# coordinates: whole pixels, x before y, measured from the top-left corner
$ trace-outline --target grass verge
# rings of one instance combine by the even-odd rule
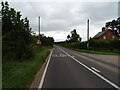
[[[28,88],[34,78],[35,75],[38,71],[41,66],[44,62],[44,61],[47,57],[49,53],[49,50],[46,48],[36,48],[34,54],[35,52],[35,56],[32,58],[28,60],[24,60],[20,61],[14,60],[8,61],[6,60],[3,64],[3,68],[2,72],[3,70],[2,81],[2,88]]]
[[[117,53],[108,51],[104,52],[106,51],[98,51],[86,50],[77,49],[73,48],[65,47],[66,48],[74,50],[80,52],[89,53],[96,54],[109,55],[120,55],[120,53]]]
[[[81,52],[89,53],[96,54],[109,55],[120,55],[120,53],[108,52],[98,51],[86,50],[74,49],[75,50]]]

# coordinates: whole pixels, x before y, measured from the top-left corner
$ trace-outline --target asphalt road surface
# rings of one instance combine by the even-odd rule
[[[114,89],[115,88],[119,89],[120,84],[118,80],[118,77],[120,74],[118,71],[120,68],[120,67],[111,63],[105,62],[99,59],[94,59],[96,58],[91,57],[87,54],[85,54],[71,50],[62,47],[56,46],[55,45],[50,56],[46,67],[41,81],[39,87],[40,88],[110,88]]]

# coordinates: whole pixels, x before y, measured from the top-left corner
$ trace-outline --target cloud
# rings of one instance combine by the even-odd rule
[[[112,20],[112,19],[116,19],[118,14],[118,3],[116,2],[12,2],[11,1],[10,6],[14,7],[17,11],[21,11],[23,17],[28,17],[29,21],[30,19],[30,24],[32,28],[33,31],[37,32],[38,30],[38,16],[42,17],[41,18],[41,32],[45,34],[45,35],[49,35],[54,37],[56,42],[57,41],[66,40],[66,36],[75,28],[76,28],[78,33],[82,38],[83,41],[86,40],[87,22],[88,17],[90,20],[90,36],[92,37],[100,31],[103,26],[105,26],[105,23]]]
[[[46,34],[46,36],[50,36],[51,37],[56,36],[54,37],[55,41],[65,41],[67,38],[68,32],[64,31],[60,32],[62,31],[51,31],[47,32],[41,32]]]

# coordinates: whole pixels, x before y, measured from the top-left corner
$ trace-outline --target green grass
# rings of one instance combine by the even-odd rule
[[[109,55],[120,55],[120,53],[118,53],[107,51],[98,51],[86,50],[76,49],[74,48],[64,47],[70,49],[81,52],[88,53],[96,54]]]
[[[2,83],[2,87],[5,88],[25,88],[29,87],[29,86],[34,78],[35,75],[41,66],[44,62],[44,61],[47,57],[49,53],[49,50],[45,48],[37,48],[35,52],[35,56],[32,58],[28,60],[16,61],[18,60],[5,61],[3,64],[3,70]]]
[[[81,52],[89,53],[96,54],[97,54],[110,55],[120,55],[120,53],[109,52],[101,51],[96,51],[86,50],[74,49],[75,50]]]

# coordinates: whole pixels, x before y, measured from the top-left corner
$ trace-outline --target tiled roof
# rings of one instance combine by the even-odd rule
[[[106,31],[102,31],[97,34],[92,38],[97,39],[99,38],[109,30],[104,30]],[[120,37],[119,35],[116,31],[110,30],[108,31],[110,31],[118,37]]]
[[[93,37],[94,39],[99,38],[105,33],[106,33],[107,30],[100,32]]]

